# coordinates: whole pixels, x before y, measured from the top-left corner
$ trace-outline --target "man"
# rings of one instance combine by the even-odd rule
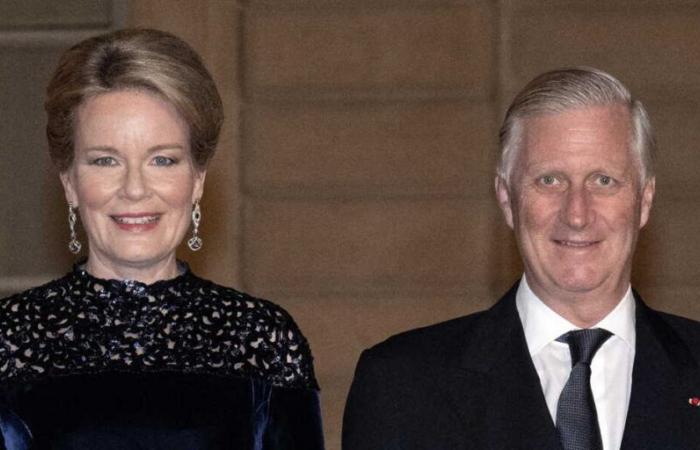
[[[578,68],[548,72],[534,79],[515,98],[501,127],[501,157],[495,182],[497,199],[506,221],[514,231],[524,266],[524,277],[490,310],[396,336],[362,353],[345,410],[343,437],[344,450],[390,449],[700,449],[700,368],[700,323],[651,310],[630,287],[631,263],[639,231],[647,222],[654,196],[653,135],[645,110],[619,81],[598,69]]]

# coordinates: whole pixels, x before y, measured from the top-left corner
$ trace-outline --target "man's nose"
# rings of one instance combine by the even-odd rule
[[[577,229],[582,229],[589,225],[594,220],[594,212],[592,206],[592,202],[591,193],[586,190],[585,187],[572,187],[567,192],[564,198],[564,202],[561,213],[563,221],[572,228]]]

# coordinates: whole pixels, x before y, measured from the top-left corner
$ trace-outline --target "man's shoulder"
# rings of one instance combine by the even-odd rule
[[[696,333],[700,333],[700,321],[670,313],[661,311],[656,312],[666,321],[673,326],[677,328],[686,329]]]
[[[488,311],[482,311],[463,316],[443,322],[407,331],[394,335],[370,348],[364,352],[365,359],[380,360],[386,364],[413,365],[419,364],[429,366],[438,364],[453,357],[457,351],[471,341],[474,334],[482,322]]]
[[[641,332],[641,340],[647,337],[646,344],[651,344],[647,336],[652,336],[671,360],[683,367],[696,371],[700,366],[700,322],[673,314],[652,309],[641,302],[641,308],[638,313],[638,322],[641,317],[642,321],[637,323],[637,341],[639,346]]]
[[[686,342],[696,354],[700,352],[700,321],[695,320],[669,313],[656,311],[658,317],[677,333],[680,335],[684,342]]]

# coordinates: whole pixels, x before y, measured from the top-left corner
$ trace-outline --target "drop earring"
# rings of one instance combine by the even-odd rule
[[[77,216],[73,207],[72,203],[68,203],[68,221],[70,233],[70,240],[68,244],[69,251],[74,254],[78,254],[80,251],[82,246],[77,237],[76,229]]]
[[[199,202],[199,200],[196,200],[193,206],[192,215],[191,215],[193,227],[192,236],[188,241],[187,244],[191,251],[197,251],[201,249],[203,245],[203,241],[199,236],[199,226],[201,219],[201,212]]]

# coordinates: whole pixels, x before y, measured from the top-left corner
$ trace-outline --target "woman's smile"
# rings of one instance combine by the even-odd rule
[[[160,214],[154,213],[135,213],[129,214],[112,215],[110,216],[119,228],[126,231],[135,232],[144,232],[152,230],[156,227],[161,216]]]

